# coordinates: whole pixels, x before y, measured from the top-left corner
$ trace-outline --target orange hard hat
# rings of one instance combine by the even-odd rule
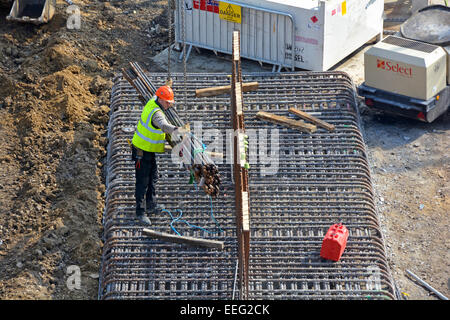
[[[165,100],[172,103],[174,102],[174,94],[172,88],[168,86],[161,86],[161,87],[157,89],[156,94],[157,97],[163,100]]]

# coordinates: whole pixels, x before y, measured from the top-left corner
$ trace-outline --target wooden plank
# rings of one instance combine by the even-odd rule
[[[230,93],[231,91],[231,85],[225,85],[227,86],[206,87],[208,88],[197,89],[195,94],[197,98],[202,97],[206,97],[215,96],[223,94]],[[242,86],[242,91],[245,92],[254,91],[258,90],[259,83],[257,82],[249,82],[247,83],[243,83]]]
[[[290,127],[305,132],[312,133],[316,131],[317,127],[314,125],[309,124],[304,122],[305,121],[290,119],[286,117],[273,114],[261,111],[256,114],[257,118],[271,122],[281,125]]]
[[[165,241],[183,244],[194,246],[198,246],[202,247],[213,248],[220,250],[224,250],[224,243],[220,241],[203,239],[184,236],[180,236],[162,232],[159,232],[145,228],[142,231],[145,235],[155,239],[159,239]]]
[[[315,124],[320,127],[324,128],[330,131],[334,131],[335,130],[335,126],[315,117],[305,112],[299,110],[295,108],[290,108],[289,111],[291,113],[297,115],[305,120],[309,121]]]

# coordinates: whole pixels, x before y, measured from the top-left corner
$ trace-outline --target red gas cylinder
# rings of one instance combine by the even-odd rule
[[[349,233],[347,228],[340,223],[339,224],[335,224],[329,228],[323,240],[322,246],[320,254],[321,257],[328,260],[339,261],[346,246]]]

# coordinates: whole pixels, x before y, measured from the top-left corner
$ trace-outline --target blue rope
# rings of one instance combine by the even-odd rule
[[[177,209],[174,211],[179,212],[179,214],[175,219],[174,217],[170,211],[166,209],[163,209],[162,212],[167,212],[170,216],[172,220],[170,224],[171,229],[177,234],[180,236],[182,236],[173,225],[176,222],[183,222],[189,226],[189,227],[199,229],[206,232],[211,234],[219,232],[223,232],[223,231],[220,227],[214,216],[213,209],[212,201],[212,197],[210,195],[210,199],[211,213],[210,211],[211,219],[215,222],[217,229],[218,227],[219,231],[211,231],[196,225],[192,224],[185,220],[181,218],[183,214],[182,210],[181,209]]]
[[[170,216],[172,220],[170,224],[171,229],[178,235],[182,236],[177,230],[174,226],[174,222],[182,222],[193,228],[199,229],[206,232],[211,234],[219,232],[225,232],[220,227],[214,216],[213,209],[212,198],[213,197],[209,196],[210,200],[210,206],[211,208],[210,215],[216,226],[219,231],[211,231],[196,225],[192,224],[185,220],[181,218],[183,213],[181,209],[174,210],[180,214],[175,218],[169,210],[163,208],[162,212],[167,212]],[[194,160],[197,154],[203,152],[207,149],[207,146],[201,141],[191,132],[191,137],[196,140],[202,145],[201,148],[195,149],[193,155],[191,155],[192,160]],[[196,190],[199,190],[194,178],[193,183]]]

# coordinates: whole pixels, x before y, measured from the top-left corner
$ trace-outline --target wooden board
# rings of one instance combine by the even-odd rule
[[[142,231],[145,235],[155,239],[159,239],[163,241],[173,242],[187,245],[205,247],[210,248],[214,248],[222,251],[224,247],[224,243],[220,241],[203,239],[184,236],[180,236],[162,232],[159,232],[145,228]]]
[[[307,113],[294,108],[289,108],[289,112],[298,116],[305,120],[309,121],[315,124],[320,127],[324,128],[330,131],[334,131],[335,130],[335,126],[317,118]]]
[[[207,97],[219,95],[229,93],[231,92],[231,85],[227,85],[225,86],[209,87],[207,88],[197,89],[195,94],[197,98],[202,97]],[[248,83],[243,83],[242,86],[242,91],[244,92],[255,91],[257,90],[259,85],[258,82],[250,82]]]
[[[273,114],[261,111],[256,114],[257,118],[271,122],[281,125],[290,127],[291,128],[297,129],[303,132],[314,133],[317,129],[316,125],[312,125],[300,120],[296,120],[290,119],[286,117]]]

